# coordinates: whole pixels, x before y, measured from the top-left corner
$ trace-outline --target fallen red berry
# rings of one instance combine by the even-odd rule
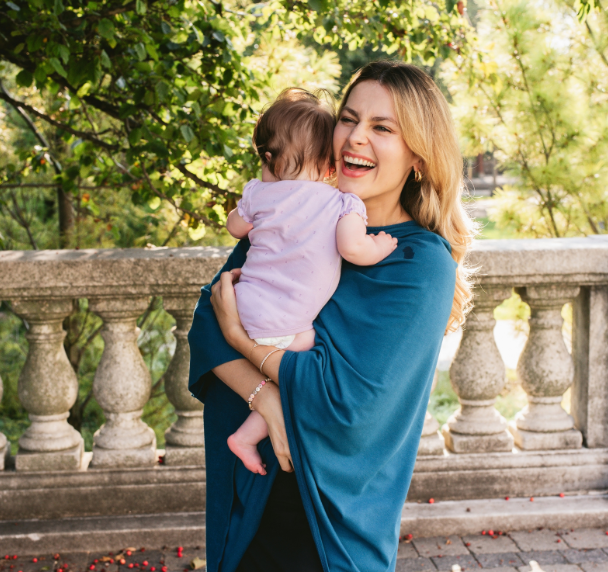
[[[134,566],[133,562],[132,564],[131,562],[128,566],[128,568],[132,569]]]
[[[161,569],[161,572],[167,572],[168,568],[165,566],[164,565]]]
[[[127,550],[126,553],[127,556],[131,556],[132,554],[133,553],[129,550]]]
[[[557,539],[556,541],[557,543],[561,543],[561,539]]]
[[[409,540],[413,538],[413,535],[411,534],[407,534],[406,537],[407,540]]]
[[[506,496],[505,499],[506,500],[508,501],[510,498],[509,496]]]
[[[93,563],[94,562],[96,564],[99,562],[98,559],[94,559]]]
[[[95,570],[95,565],[93,564],[89,566],[89,570]]]
[[[566,495],[562,492],[563,493],[559,493],[559,496],[562,498],[566,497],[564,496]]]
[[[17,555],[13,555],[12,559],[15,560],[19,557]]]
[[[152,566],[150,569],[150,572],[155,572],[156,568]]]
[[[7,555],[5,555],[5,559],[7,560],[11,558],[10,557],[7,553]],[[608,532],[607,533],[608,535]]]
[[[140,547],[140,552],[145,552],[145,548],[143,546],[141,549]]]
[[[177,547],[178,552],[179,551],[183,551],[183,547],[182,546],[178,546],[180,547]]]
[[[145,566],[148,566],[148,561],[145,560],[141,563]]]
[[[126,561],[124,558],[122,559],[118,562],[122,565],[123,565],[127,562]]]
[[[535,500],[534,499],[533,497],[530,497],[530,500],[531,502]]]
[[[55,555],[54,553],[54,557],[53,555],[54,560],[59,560],[60,556],[57,552]]]
[[[112,558],[110,558],[110,564],[113,564],[114,563],[114,559]]]
[[[38,561],[38,559],[37,558],[33,558],[32,561],[33,563],[37,563]]]
[[[466,545],[467,547],[472,545],[470,544],[472,543],[465,543],[465,547]]]
[[[433,498],[430,498],[428,502],[430,504],[434,504],[434,502],[435,502]]]
[[[492,536],[493,534],[494,536],[494,532],[493,530],[489,530],[488,533],[488,534]]]
[[[606,531],[605,534],[608,535],[608,531]]]

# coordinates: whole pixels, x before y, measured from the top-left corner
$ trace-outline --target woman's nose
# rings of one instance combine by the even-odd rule
[[[357,123],[352,130],[349,135],[349,143],[352,145],[365,145],[368,141],[366,132],[364,127],[361,123]]]

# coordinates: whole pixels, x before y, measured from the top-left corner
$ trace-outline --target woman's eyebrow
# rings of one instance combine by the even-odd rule
[[[375,122],[387,121],[392,123],[397,124],[397,121],[390,117],[386,117],[376,116],[378,117],[374,117],[371,119],[374,123]]]
[[[372,122],[378,122],[387,121],[397,125],[397,121],[394,119],[390,117],[377,116],[372,118],[371,119]],[[342,111],[346,111],[358,119],[360,118],[359,114],[354,110],[348,106],[344,106]]]

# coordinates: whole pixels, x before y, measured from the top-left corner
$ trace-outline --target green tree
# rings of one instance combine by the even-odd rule
[[[478,3],[477,43],[467,54],[444,63],[444,79],[450,90],[466,153],[472,155],[485,151],[493,151],[506,171],[520,182],[497,193],[498,208],[493,217],[500,226],[509,226],[522,236],[565,236],[604,233],[608,220],[608,12],[600,1],[593,10],[593,2],[573,2],[554,0],[535,4],[518,0],[489,0]]]
[[[287,0],[252,3],[241,0],[214,1],[160,0],[155,1],[11,0],[0,7],[0,60],[3,64],[0,98],[15,110],[11,120],[31,130],[15,155],[1,166],[2,208],[27,235],[30,248],[40,247],[31,228],[45,214],[41,211],[29,216],[15,189],[53,190],[61,234],[60,246],[73,246],[74,210],[79,220],[87,217],[114,234],[107,239],[126,245],[118,220],[125,208],[144,219],[165,204],[177,213],[173,224],[220,229],[244,182],[258,171],[258,163],[249,143],[252,124],[262,106],[287,77],[300,84],[303,57],[314,72],[331,65],[331,50],[372,46],[405,59],[418,57],[427,62],[463,46],[467,27],[453,3],[422,1],[312,0],[308,2]],[[101,217],[108,196],[114,197],[115,207]],[[328,55],[313,56],[310,45],[322,46]],[[47,193],[38,204],[54,200]],[[86,228],[85,237],[97,234]]]

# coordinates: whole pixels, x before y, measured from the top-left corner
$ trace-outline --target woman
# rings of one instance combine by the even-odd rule
[[[204,402],[207,457],[207,569],[211,572],[336,572],[387,572],[395,569],[401,511],[411,479],[435,367],[444,332],[462,323],[471,295],[463,262],[474,229],[461,204],[462,161],[447,104],[434,82],[417,67],[393,62],[373,62],[355,74],[340,107],[334,142],[338,186],[342,191],[357,194],[366,204],[370,234],[385,231],[398,239],[398,248],[377,266],[361,267],[344,262],[339,287],[315,321],[315,348],[306,352],[275,351],[266,358],[261,376],[258,362],[249,362],[252,343],[239,321],[233,287],[246,256],[248,241],[241,241],[211,285],[203,288],[189,337],[191,348],[191,392]],[[266,375],[272,380],[255,396],[255,408],[267,422],[270,436],[258,446],[268,472],[267,477],[249,473],[227,448],[226,439],[245,419],[249,411],[246,400]],[[367,166],[353,164],[352,158],[366,159]]]

